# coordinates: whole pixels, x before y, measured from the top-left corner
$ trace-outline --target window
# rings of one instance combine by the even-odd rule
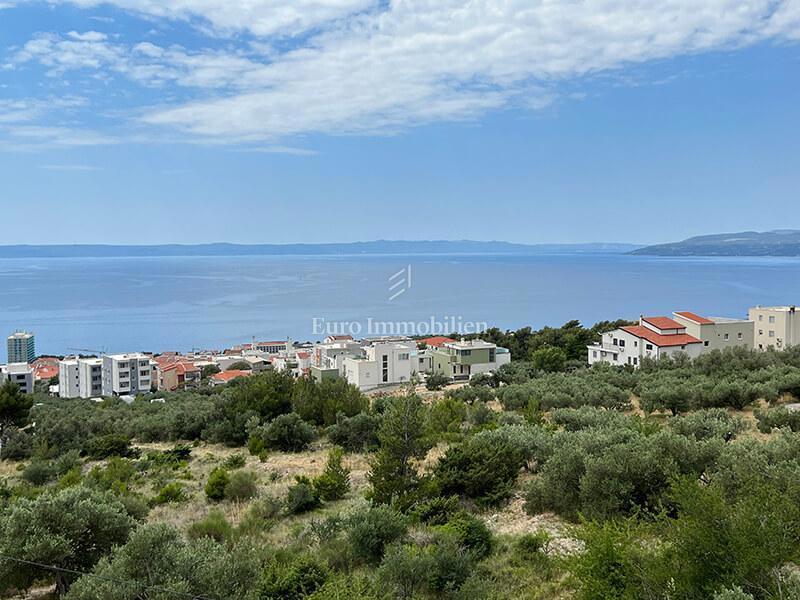
[[[598,352],[597,351],[593,351],[593,358],[597,358],[598,354]]]
[[[653,345],[649,343],[647,344],[646,345],[646,350],[651,350],[653,349]]]
[[[725,333],[724,336],[724,340],[727,341],[728,341],[730,337],[728,333]]]
[[[775,323],[775,316],[769,316],[769,323]]]
[[[633,364],[634,366],[637,365],[638,361],[638,359],[639,358],[635,357],[633,359]]]
[[[617,338],[613,338],[612,343],[614,346],[618,346],[619,344],[619,340]]]
[[[769,333],[769,337],[771,338],[775,337],[775,332],[774,330],[770,330]]]
[[[616,361],[618,360],[618,355],[619,354],[615,353],[613,355],[613,360]]]
[[[471,350],[463,350],[460,352],[461,356],[471,356]]]
[[[638,342],[636,339],[634,342],[634,347],[638,347]]]
[[[743,334],[744,333],[740,332],[737,334],[737,338],[740,340],[744,339],[743,338]]]
[[[709,346],[709,341],[704,341],[704,346],[707,347]]]
[[[763,321],[763,315],[762,314],[758,315],[758,321]]]
[[[759,335],[763,335],[764,334],[764,330],[763,329],[759,329],[758,332]]]
[[[409,353],[400,353],[398,357],[398,360],[409,360]]]
[[[496,350],[492,347],[489,351],[489,362],[492,363],[496,362]]]
[[[620,339],[619,342],[619,346],[622,348],[626,347],[625,346],[625,341],[624,339]]]

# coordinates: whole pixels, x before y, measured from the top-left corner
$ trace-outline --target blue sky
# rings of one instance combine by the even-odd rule
[[[251,0],[244,9],[229,0],[53,0],[49,2],[0,0],[0,206],[5,224],[2,243],[322,242],[379,239],[501,239],[518,242],[668,241],[702,233],[800,227],[797,209],[800,173],[800,1],[796,0],[588,0],[581,2],[414,0]]]

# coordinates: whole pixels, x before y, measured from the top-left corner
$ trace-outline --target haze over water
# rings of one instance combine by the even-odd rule
[[[4,336],[18,328],[35,331],[38,353],[64,354],[80,349],[112,352],[186,350],[194,348],[221,348],[255,339],[314,340],[323,336],[313,334],[312,321],[315,317],[331,321],[425,321],[453,316],[504,328],[556,326],[575,318],[586,324],[619,318],[637,319],[640,314],[669,314],[673,310],[690,310],[709,316],[745,316],[749,305],[800,303],[800,258],[670,258],[601,254],[561,254],[520,256],[494,255],[169,257],[140,258],[0,259],[0,333]],[[412,287],[391,301],[389,277],[411,264]]]

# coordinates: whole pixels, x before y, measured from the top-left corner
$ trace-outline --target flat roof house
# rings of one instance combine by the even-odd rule
[[[766,307],[758,306],[748,309],[749,319],[754,322],[755,329],[754,342],[754,347],[759,350],[767,350],[771,348],[781,350],[800,344],[800,313],[795,305],[789,306],[774,306]]]
[[[683,352],[693,358],[702,353],[704,346],[702,340],[687,333],[687,326],[668,317],[660,316],[656,317],[641,317],[639,325],[627,326],[602,334],[600,343],[588,346],[588,364],[604,362],[616,365],[629,365],[638,368],[644,358],[657,359]]]
[[[34,369],[26,362],[20,363],[10,363],[6,365],[0,365],[0,382],[10,381],[18,386],[21,392],[27,394],[33,393],[34,389]]]
[[[473,340],[466,340],[442,342],[440,346],[431,348],[430,352],[433,372],[443,374],[456,381],[463,380],[469,380],[473,375],[495,371],[511,360],[511,354],[507,349],[497,346],[493,343],[477,339]]]
[[[701,340],[705,351],[717,349],[722,350],[732,347],[741,347],[749,350],[753,348],[754,340],[754,323],[747,319],[741,319],[721,317],[704,317],[688,311],[678,311],[673,313],[674,319],[678,322],[686,326],[687,333]]]

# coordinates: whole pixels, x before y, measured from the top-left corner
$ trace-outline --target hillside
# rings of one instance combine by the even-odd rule
[[[777,230],[766,232],[758,232],[750,231],[746,232],[718,234],[694,237],[678,242],[648,246],[631,251],[630,254],[639,255],[666,256],[800,256],[800,230]]]

